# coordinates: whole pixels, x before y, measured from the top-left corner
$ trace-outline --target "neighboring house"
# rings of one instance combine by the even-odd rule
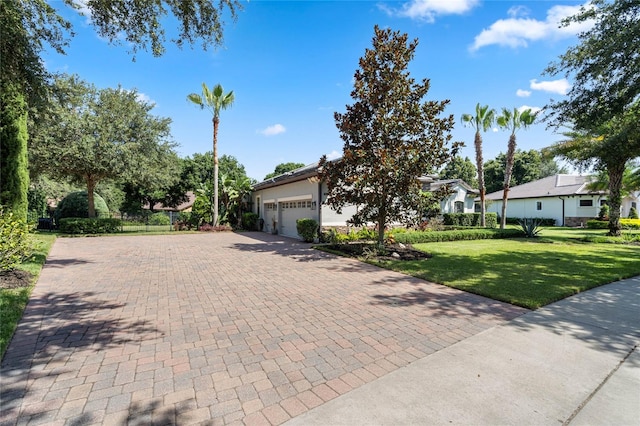
[[[607,191],[599,191],[589,190],[587,186],[593,177],[561,174],[551,176],[524,184],[512,187],[509,192],[507,206],[507,217],[520,218],[548,218],[555,219],[556,226],[586,226],[586,221],[598,217],[601,206],[607,202]],[[503,191],[497,191],[486,195],[487,211],[501,214],[502,200]],[[627,217],[632,206],[637,208],[639,194],[635,193],[623,198],[621,209],[621,217]]]
[[[432,192],[440,189],[446,185],[449,189],[450,195],[440,202],[441,213],[474,213],[475,209],[475,198],[479,195],[479,191],[474,189],[461,179],[436,180],[435,176],[420,177],[419,179],[423,184],[423,191]]]
[[[296,219],[309,218],[316,220],[321,227],[332,227],[343,228],[349,226],[348,222],[357,211],[357,206],[345,206],[340,215],[326,203],[327,186],[318,177],[318,164],[314,163],[281,175],[268,179],[253,186],[252,200],[253,210],[263,222],[262,231],[271,233],[276,232],[281,235],[299,239],[296,227]],[[461,208],[466,212],[473,212],[473,196],[478,193],[467,186],[464,182],[459,180],[441,181],[436,181],[433,176],[426,176],[418,179],[423,183],[423,190],[436,190],[443,184],[449,185],[453,192],[451,196],[442,202],[442,211],[446,212]]]
[[[164,211],[169,212],[190,212],[192,209],[195,201],[196,195],[191,191],[186,192],[187,200],[177,206],[173,207],[164,206],[162,203],[158,203],[154,204],[153,209],[154,212]],[[147,203],[141,207],[144,210],[149,210],[149,204]]]

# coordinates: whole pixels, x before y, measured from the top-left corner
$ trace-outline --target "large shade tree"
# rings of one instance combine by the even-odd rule
[[[476,167],[468,157],[463,158],[459,156],[454,156],[439,173],[439,177],[442,179],[461,179],[473,188],[477,187],[477,171]]]
[[[270,178],[281,175],[288,172],[305,166],[305,163],[289,162],[286,163],[281,163],[276,166],[273,172],[267,174],[264,178],[264,180],[270,179]]]
[[[439,169],[451,156],[451,148],[457,150],[458,144],[450,144],[454,119],[452,115],[440,117],[449,101],[437,101],[425,99],[431,85],[427,78],[417,82],[411,77],[408,68],[418,44],[418,39],[408,42],[408,35],[375,26],[372,49],[366,49],[354,77],[354,88],[351,94],[354,103],[346,106],[346,112],[334,114],[337,128],[344,143],[342,159],[330,162],[325,155],[319,160],[320,176],[327,184],[327,202],[340,213],[346,205],[358,205],[358,210],[351,220],[357,225],[373,222],[378,226],[378,245],[383,245],[385,227],[393,221],[408,222],[419,218],[424,199],[418,177]]]
[[[515,159],[516,145],[517,147],[516,134],[518,130],[527,128],[534,123],[536,116],[531,109],[526,109],[521,111],[516,108],[512,110],[503,108],[501,113],[496,120],[499,127],[511,132],[510,134],[506,156],[502,201],[500,229],[504,229],[506,222],[506,216],[508,197],[508,193],[510,189],[511,179]]]
[[[482,136],[481,132],[486,132],[493,124],[495,120],[495,110],[486,105],[482,106],[478,103],[475,109],[475,114],[463,114],[461,120],[465,126],[470,126],[476,130],[474,138],[474,143],[476,164],[478,180],[478,187],[480,194],[480,204],[481,224],[482,228],[486,226],[486,206],[485,199],[486,191],[484,179]]]
[[[624,170],[627,163],[640,155],[640,139],[638,135],[640,84],[640,54],[638,47],[640,36],[640,2],[627,0],[593,0],[578,13],[562,22],[566,26],[575,23],[593,22],[593,27],[579,35],[579,44],[571,47],[556,61],[547,66],[546,72],[551,75],[561,74],[573,78],[574,83],[566,98],[551,102],[546,109],[548,113],[545,119],[556,128],[568,126],[572,129],[567,139],[554,145],[550,150],[581,166],[594,165],[597,169],[606,170],[609,176],[609,198],[611,211],[609,225],[609,234],[620,235],[619,212],[620,194]]]
[[[516,149],[514,156],[511,178],[511,186],[520,185],[560,173],[569,173],[565,167],[560,167],[555,158],[546,158],[540,151],[532,149],[527,151]],[[499,191],[504,187],[506,163],[506,154],[501,152],[493,159],[489,160],[484,164],[485,178],[485,182],[487,193]]]
[[[218,178],[219,173],[218,156],[218,131],[220,120],[220,111],[231,107],[235,99],[233,91],[225,92],[222,86],[219,83],[210,89],[205,83],[202,83],[202,94],[192,93],[187,96],[188,100],[203,109],[207,109],[212,113],[213,135],[213,162],[214,170],[213,183],[214,187],[213,196],[213,205],[212,218],[214,225],[218,225],[219,207],[219,198],[218,189],[219,185]]]
[[[62,76],[56,80],[56,89],[47,114],[42,117],[32,142],[30,153],[34,166],[53,177],[68,178],[85,185],[88,193],[89,217],[95,217],[94,192],[97,184],[104,181],[129,177],[136,179],[137,169],[145,167],[149,158],[153,158],[155,151],[170,145],[170,119],[150,115],[154,105],[139,100],[138,92],[121,88],[100,90],[74,76]]]

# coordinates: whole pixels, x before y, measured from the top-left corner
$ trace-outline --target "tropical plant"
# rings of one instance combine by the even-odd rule
[[[372,50],[367,48],[354,77],[354,88],[351,94],[354,103],[346,106],[346,113],[334,113],[336,125],[344,142],[342,159],[331,161],[324,155],[319,162],[320,176],[327,184],[327,203],[340,214],[345,205],[358,205],[358,211],[350,220],[357,226],[375,222],[378,232],[378,245],[384,245],[384,229],[392,220],[406,223],[420,221],[422,215],[416,215],[423,201],[418,177],[440,169],[459,147],[458,142],[450,145],[454,119],[452,115],[440,117],[449,102],[425,100],[431,83],[425,78],[418,83],[409,75],[408,66],[414,56],[418,41],[408,42],[408,35],[375,26]]]
[[[220,111],[231,107],[235,99],[233,91],[225,93],[223,88],[219,83],[210,89],[202,82],[202,95],[194,93],[189,94],[187,97],[188,100],[203,109],[207,109],[212,113],[213,133],[213,154],[214,174],[213,178],[214,190],[212,207],[213,207],[212,215],[213,225],[218,225],[218,217],[219,213],[218,204],[218,164],[217,141],[218,129],[220,121]]]
[[[527,238],[532,238],[537,237],[541,230],[540,225],[541,227],[541,220],[536,218],[523,218],[518,221],[521,228]]]
[[[490,109],[488,105],[482,106],[478,103],[475,110],[475,115],[469,114],[463,114],[461,118],[464,125],[473,127],[476,130],[474,139],[474,143],[476,158],[476,165],[478,177],[478,186],[480,194],[481,222],[481,226],[485,227],[485,215],[486,211],[485,198],[486,191],[484,179],[484,171],[482,143],[482,137],[481,132],[486,132],[493,124],[495,120],[495,109]]]
[[[533,124],[536,118],[536,114],[530,109],[526,109],[522,111],[515,108],[512,111],[504,107],[501,115],[497,117],[497,123],[500,128],[511,131],[509,139],[506,157],[506,164],[504,178],[502,205],[502,212],[501,216],[500,229],[504,229],[506,222],[506,214],[508,197],[508,193],[510,188],[511,176],[513,168],[516,149],[516,133],[519,129],[528,127]]]

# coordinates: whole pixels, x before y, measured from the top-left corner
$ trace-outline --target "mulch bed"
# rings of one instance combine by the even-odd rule
[[[385,252],[375,254],[375,247],[374,243],[366,243],[358,242],[356,243],[332,244],[325,247],[343,254],[350,257],[364,257],[373,260],[389,260],[400,261],[423,260],[431,258],[432,255],[415,249],[410,245],[399,244],[385,245]]]
[[[31,285],[32,281],[32,274],[28,272],[21,270],[12,270],[8,271],[0,272],[0,289],[11,289],[27,287]]]

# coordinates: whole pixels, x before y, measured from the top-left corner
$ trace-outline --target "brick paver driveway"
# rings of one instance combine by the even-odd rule
[[[2,401],[0,416],[1,424],[256,424],[278,424],[433,352],[523,313],[522,309],[310,249],[309,245],[260,233],[240,234],[225,233],[180,235],[58,239],[55,244],[1,367]]]

